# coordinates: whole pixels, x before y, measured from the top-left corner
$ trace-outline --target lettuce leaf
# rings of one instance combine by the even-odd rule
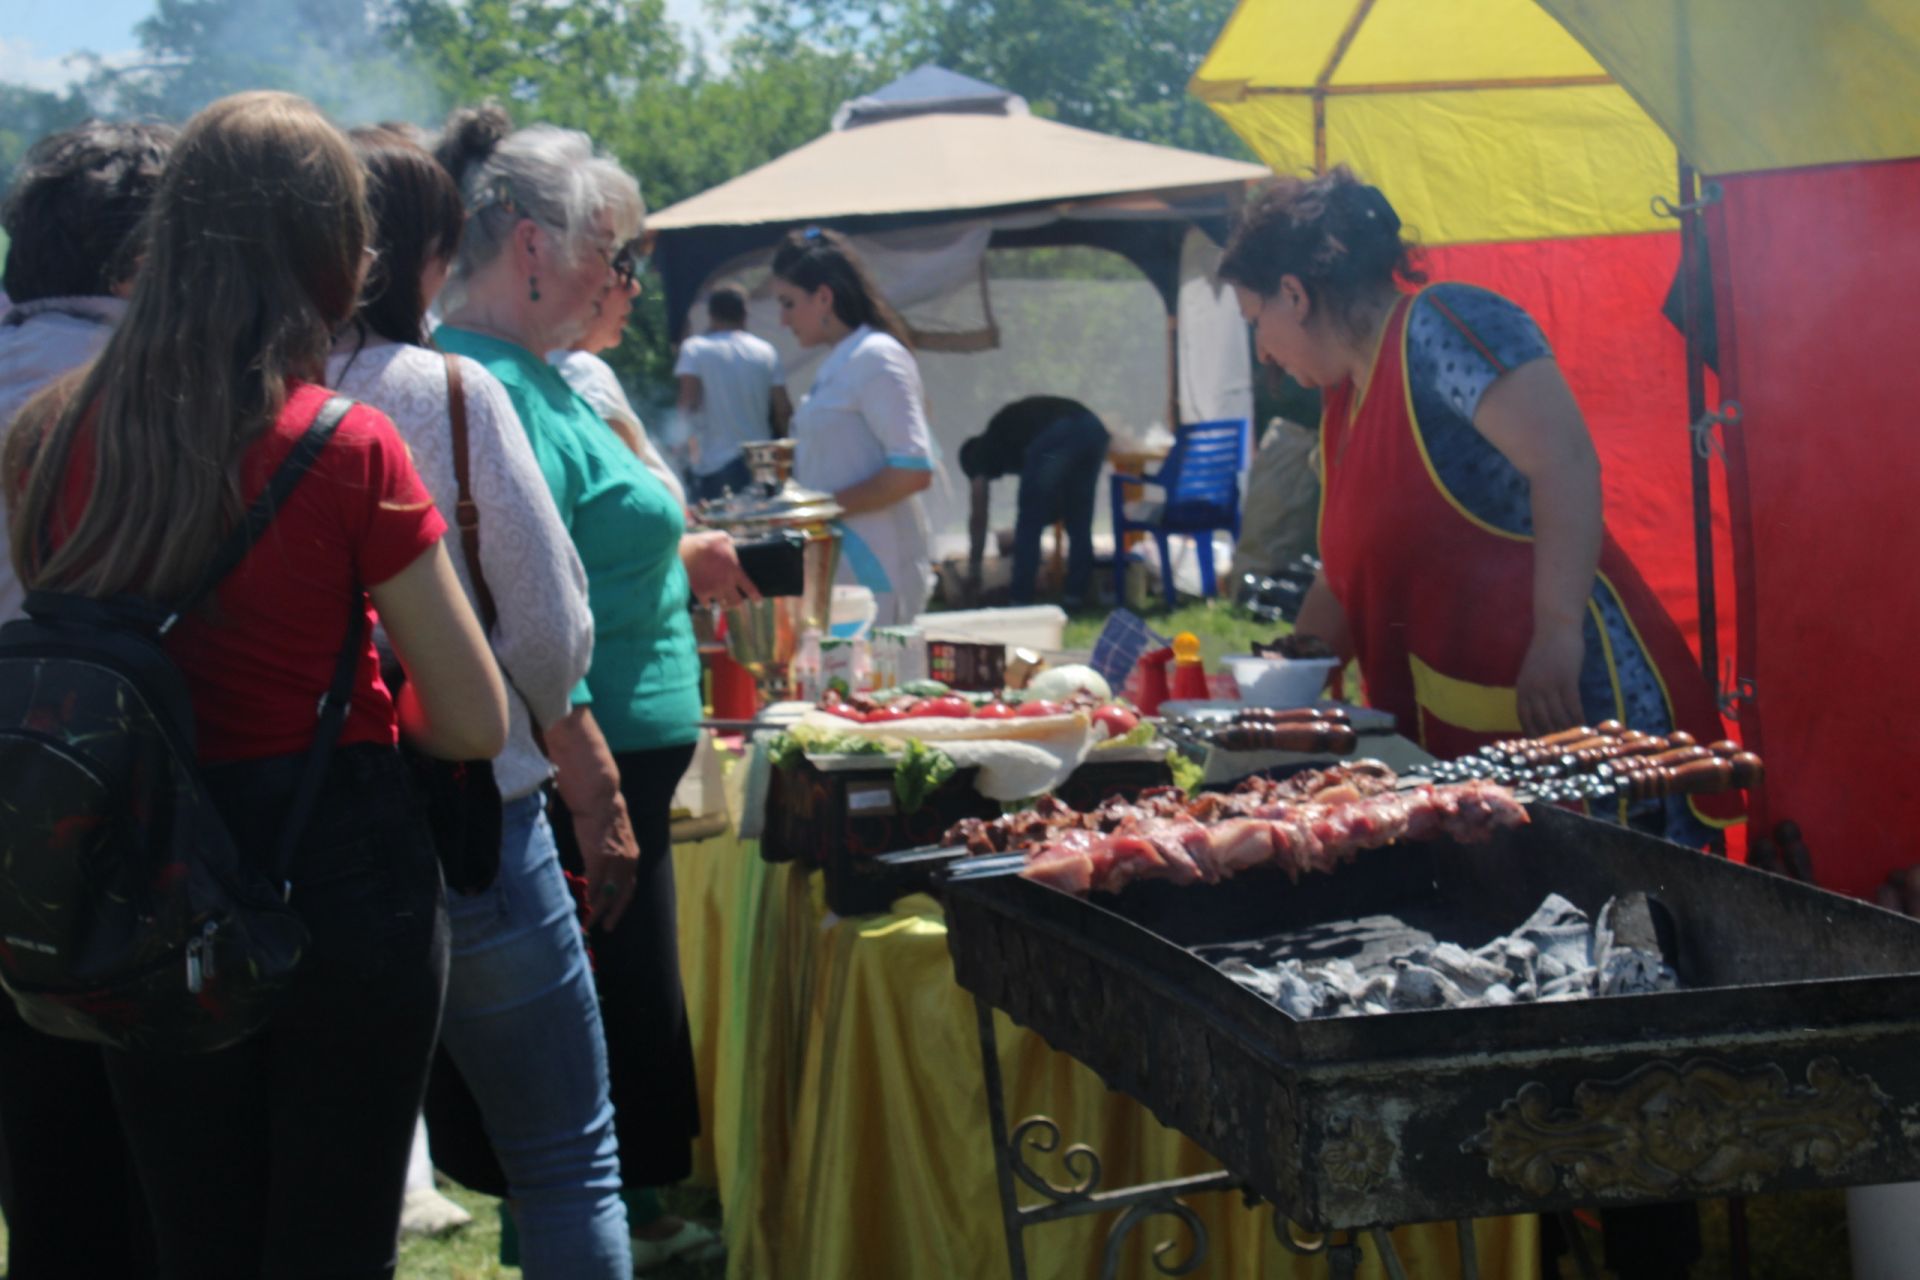
[[[910,738],[894,770],[893,787],[896,799],[903,813],[915,813],[924,803],[927,797],[952,777],[956,771],[955,762],[946,752]]]
[[[953,776],[957,768],[951,756],[914,738],[880,738],[836,732],[802,724],[772,735],[765,744],[772,766],[784,769],[796,766],[805,755],[899,755],[894,767],[893,790],[902,813],[917,812],[929,795]]]
[[[1181,751],[1176,750],[1168,754],[1167,761],[1174,785],[1190,796],[1195,794],[1204,781],[1206,772],[1204,764]]]
[[[1152,745],[1157,739],[1158,735],[1156,724],[1144,719],[1125,734],[1104,739],[1095,743],[1092,750],[1099,750],[1117,747],[1136,747]]]

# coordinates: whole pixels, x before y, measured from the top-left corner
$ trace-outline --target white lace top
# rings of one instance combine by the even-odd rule
[[[476,361],[459,358],[467,411],[471,493],[479,511],[480,565],[499,614],[490,638],[497,658],[520,695],[509,692],[510,734],[494,771],[503,796],[512,799],[531,793],[551,774],[529,731],[525,702],[530,702],[543,727],[563,717],[590,663],[593,636],[585,573],[503,386]],[[454,524],[456,493],[444,355],[434,350],[373,340],[356,353],[350,338],[328,363],[329,384],[389,415],[410,449],[417,469],[450,526]],[[472,599],[472,578],[456,530],[444,539],[463,587]]]

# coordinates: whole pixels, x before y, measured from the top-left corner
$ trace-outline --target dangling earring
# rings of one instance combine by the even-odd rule
[[[534,302],[538,302],[541,298],[537,276],[529,275],[529,301]]]

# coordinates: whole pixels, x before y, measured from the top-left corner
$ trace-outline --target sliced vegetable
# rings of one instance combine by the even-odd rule
[[[1002,719],[1013,718],[1017,713],[1013,707],[1002,701],[996,700],[985,703],[974,710],[973,717],[977,719]]]
[[[952,692],[950,686],[938,680],[930,679],[919,679],[906,682],[899,686],[899,693],[921,698],[941,696]]]
[[[946,694],[938,696],[923,698],[913,703],[908,714],[915,717],[936,717],[967,718],[973,715],[974,710],[970,701],[960,695]]]
[[[1108,738],[1118,738],[1132,731],[1139,723],[1138,716],[1126,708],[1113,703],[1093,711],[1091,717],[1094,724],[1103,727]]]
[[[1030,699],[1021,703],[1015,710],[1015,715],[1021,717],[1035,717],[1061,714],[1062,708],[1059,703],[1042,699]]]

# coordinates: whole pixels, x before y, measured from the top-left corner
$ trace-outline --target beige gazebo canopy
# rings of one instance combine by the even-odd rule
[[[1262,166],[1105,135],[1029,115],[927,114],[878,122],[832,132],[762,166],[651,216],[649,228],[662,232],[702,227],[762,225],[912,215],[950,217],[959,212],[1148,195],[1174,200],[1238,189],[1269,172]]]
[[[1033,116],[1017,94],[941,68],[924,65],[874,93],[843,105],[830,132],[780,157],[649,217],[676,337],[695,294],[719,266],[772,246],[788,228],[823,222],[855,235],[997,217],[994,245],[1084,244],[1113,250],[1132,260],[1161,292],[1170,312],[1179,288],[1179,246],[1190,226],[1220,236],[1240,190],[1269,174],[1263,166],[1101,134]]]

